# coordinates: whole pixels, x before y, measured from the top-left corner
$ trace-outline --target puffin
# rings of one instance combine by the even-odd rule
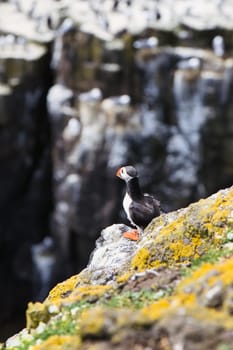
[[[162,212],[160,207],[160,203],[157,199],[152,196],[148,194],[144,194],[141,190],[139,182],[137,170],[133,166],[130,165],[121,167],[117,171],[115,175],[126,182],[126,193],[123,200],[123,207],[128,219],[133,226],[138,228],[132,231],[123,232],[123,236],[131,240],[137,241],[145,228],[151,221],[155,217],[159,216]]]

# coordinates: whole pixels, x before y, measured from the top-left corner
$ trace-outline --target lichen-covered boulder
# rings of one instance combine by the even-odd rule
[[[27,312],[27,326],[23,331],[8,340],[3,348],[7,350],[24,350],[65,349],[75,350],[94,349],[102,350],[109,349],[147,349],[170,350],[174,349],[197,350],[233,350],[233,272],[233,186],[178,211],[162,215],[151,222],[138,242],[130,242],[121,235],[126,228],[124,225],[114,225],[102,231],[88,265],[81,273],[56,286],[43,303],[30,303]]]
[[[189,264],[193,259],[197,259],[205,253],[212,247],[219,247],[227,237],[227,235],[231,230],[233,223],[233,189],[221,191],[207,199],[203,199],[198,202],[193,204],[188,207],[166,215],[161,216],[153,220],[146,230],[146,235],[144,235],[139,245],[138,250],[132,261],[132,267],[139,270],[143,270],[149,268],[163,266],[170,266],[180,264]]]

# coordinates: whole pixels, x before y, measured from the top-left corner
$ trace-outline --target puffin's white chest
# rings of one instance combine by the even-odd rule
[[[131,221],[130,215],[129,213],[129,209],[132,202],[132,200],[128,194],[127,192],[126,192],[123,202],[123,207],[127,215],[127,218]]]

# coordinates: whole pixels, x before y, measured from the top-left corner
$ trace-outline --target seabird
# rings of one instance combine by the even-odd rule
[[[137,171],[133,166],[125,166],[118,169],[116,175],[120,178],[126,182],[126,193],[123,202],[123,207],[127,215],[128,220],[130,221],[133,226],[137,228],[136,230],[124,232],[123,236],[135,241],[139,239],[139,235],[151,221],[155,217],[159,216],[161,214],[160,203],[157,199],[147,194],[142,193],[139,183]]]

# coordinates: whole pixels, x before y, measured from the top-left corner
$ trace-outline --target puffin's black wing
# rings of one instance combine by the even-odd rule
[[[129,211],[129,212],[131,219],[135,225],[140,227],[144,229],[151,221],[153,218],[159,216],[161,213],[159,203],[154,197],[147,195],[143,195],[145,196],[141,199],[137,201],[133,201],[130,206]]]

